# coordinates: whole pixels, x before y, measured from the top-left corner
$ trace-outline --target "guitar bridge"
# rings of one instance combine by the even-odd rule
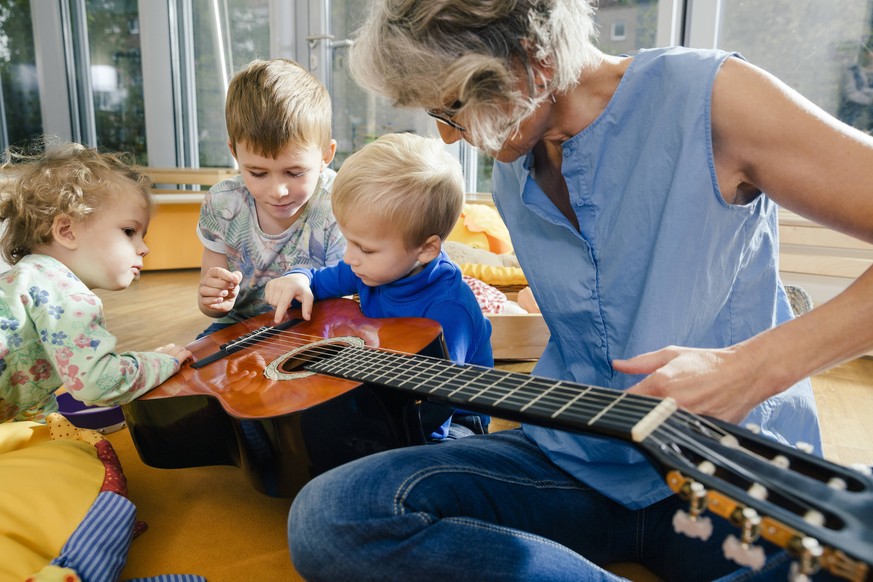
[[[292,319],[273,326],[264,326],[241,336],[232,341],[221,345],[219,350],[208,356],[190,364],[191,368],[198,369],[219,360],[254,344],[269,338],[286,329],[303,321],[300,319]]]

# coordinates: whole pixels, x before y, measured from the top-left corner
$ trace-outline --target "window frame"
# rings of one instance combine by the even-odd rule
[[[138,0],[144,86],[146,135],[149,165],[157,167],[198,167],[196,107],[190,45],[191,0]],[[31,0],[42,116],[45,133],[58,135],[62,139],[94,145],[92,102],[76,94],[77,79],[83,79],[82,65],[74,62],[70,23],[80,8],[84,17],[84,0]],[[321,65],[330,62],[329,43],[316,38],[321,30],[328,36],[331,0],[269,0],[271,24],[270,58],[287,57],[308,65],[312,71],[330,89],[330,67]],[[661,46],[682,44],[699,47],[713,47],[716,43],[721,0],[659,0],[656,43]],[[451,149],[464,167],[468,191],[476,192],[477,167],[482,157],[470,144],[462,143]]]

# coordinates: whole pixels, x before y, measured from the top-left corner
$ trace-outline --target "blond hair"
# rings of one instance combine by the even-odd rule
[[[267,157],[274,158],[291,144],[304,148],[317,147],[323,151],[329,147],[331,139],[332,108],[328,92],[321,82],[297,63],[288,59],[277,58],[270,60],[254,60],[236,74],[229,84],[225,110],[226,124],[230,143],[235,153],[237,143],[244,142],[254,153]]]
[[[592,7],[587,0],[375,0],[370,16],[356,33],[349,57],[351,74],[362,87],[390,98],[396,106],[443,110],[448,108],[450,114],[465,113],[464,124],[472,141],[490,153],[495,153],[539,103],[555,92],[564,92],[577,84],[584,69],[598,63],[603,56],[594,44],[595,30]],[[548,68],[552,73],[550,80],[542,77],[541,68]]]
[[[5,228],[0,238],[0,254],[6,262],[12,265],[31,253],[34,248],[51,241],[53,224],[56,216],[67,216],[78,222],[87,220],[108,200],[112,199],[120,188],[128,186],[141,193],[151,212],[150,180],[130,166],[127,154],[105,153],[74,143],[57,143],[46,137],[40,143],[45,150],[42,154],[27,154],[22,150],[8,149],[0,171],[4,176],[0,201],[0,218]]]
[[[448,153],[440,140],[407,133],[385,135],[368,144],[345,160],[334,181],[331,197],[333,210],[339,224],[343,224],[348,218],[375,209],[384,218],[384,223],[392,225],[402,237],[407,248],[411,249],[423,244],[432,234],[444,241],[455,226],[463,206],[464,184],[460,163]]]

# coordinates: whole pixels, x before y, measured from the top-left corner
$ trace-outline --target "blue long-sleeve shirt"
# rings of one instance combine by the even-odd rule
[[[464,281],[460,270],[442,251],[438,257],[426,265],[422,271],[389,284],[373,287],[365,285],[345,262],[341,262],[334,266],[318,269],[292,269],[289,273],[300,273],[309,277],[315,301],[358,293],[362,312],[365,316],[373,318],[402,317],[423,317],[437,321],[442,327],[450,358],[457,363],[468,363],[493,367],[493,355],[490,341],[491,324],[483,314],[474,294]]]
[[[373,287],[365,285],[345,262],[321,269],[293,269],[287,274],[303,274],[309,277],[315,301],[358,293],[363,314],[371,318],[404,317],[424,317],[438,322],[442,327],[449,358],[458,363],[466,363],[491,367],[493,363],[490,322],[484,315],[471,288],[463,280],[461,270],[442,251],[438,257],[426,265],[422,271],[389,284]],[[450,419],[431,438],[444,438]]]

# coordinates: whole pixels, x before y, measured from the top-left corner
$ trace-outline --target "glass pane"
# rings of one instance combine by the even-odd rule
[[[28,139],[43,133],[33,37],[30,0],[0,0],[0,84],[0,96],[9,145],[21,145]]]
[[[873,126],[873,63],[870,58],[873,41],[871,37],[871,0],[842,0],[838,2],[821,2],[817,0],[772,0],[765,2],[746,0],[722,0],[723,10],[718,44],[722,49],[738,51],[751,62],[769,71],[831,114],[868,132]]]
[[[129,152],[135,155],[138,164],[147,164],[147,154],[138,7],[136,0],[87,0],[86,5],[90,62],[97,145],[108,150]]]
[[[438,136],[434,121],[419,109],[395,109],[388,100],[361,90],[349,76],[346,62],[348,51],[342,42],[362,23],[368,3],[360,0],[334,0],[331,4],[331,32],[335,37],[332,61],[331,94],[333,101],[333,125],[334,137],[338,144],[336,157],[333,167],[338,169],[345,158],[379,136],[394,132],[410,132],[433,137]]]
[[[219,3],[212,0],[194,0],[192,6],[198,136],[199,144],[199,162],[201,167],[229,167],[235,164],[227,146],[227,136],[224,112],[225,99],[228,83],[234,72],[256,58],[266,59],[270,56],[269,40],[269,0],[229,0]]]
[[[637,53],[639,49],[655,47],[658,17],[658,0],[599,0],[595,16],[598,32],[598,46],[604,53],[616,55]],[[479,164],[477,175],[477,192],[491,192],[491,169],[493,165],[493,159],[481,151],[478,156]]]

